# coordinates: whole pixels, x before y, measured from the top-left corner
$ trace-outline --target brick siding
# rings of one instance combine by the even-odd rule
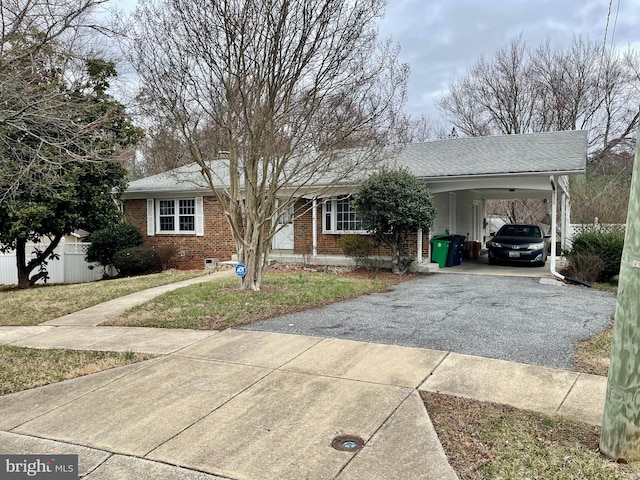
[[[313,219],[310,202],[305,203],[301,201],[296,204],[296,211],[306,211],[303,215],[295,220],[294,225],[294,253],[307,255],[312,253],[312,229]],[[317,251],[318,255],[344,255],[339,244],[342,234],[322,234],[322,207],[319,201],[317,209],[317,215],[316,224],[318,236],[318,240]],[[409,235],[409,246],[413,253],[417,251],[417,233]],[[375,255],[386,256],[391,256],[390,248],[382,245],[375,250]],[[423,232],[423,255],[426,256],[428,251],[428,233]]]
[[[203,269],[206,258],[216,258],[220,261],[230,260],[232,255],[236,253],[236,247],[231,235],[230,229],[219,204],[211,197],[204,197],[203,205],[204,221],[204,236],[197,236],[193,234],[157,234],[153,236],[147,236],[147,199],[124,200],[124,213],[128,221],[140,230],[143,236],[145,245],[160,247],[167,246],[176,251],[169,261],[169,268],[173,268],[185,270],[192,269]]]
[[[236,253],[236,248],[232,238],[229,226],[218,203],[211,197],[204,197],[204,237],[193,234],[157,234],[147,237],[147,199],[124,200],[124,213],[128,221],[139,229],[143,236],[145,244],[157,247],[167,246],[175,251],[169,262],[169,268],[186,269],[203,269],[205,258],[216,258],[220,261],[230,260],[232,255]],[[294,253],[308,255],[312,254],[312,214],[310,201],[300,200],[295,205],[295,212],[307,211],[294,221]],[[339,242],[341,234],[322,234],[322,206],[318,204],[317,224],[318,240],[317,251],[319,255],[343,255]],[[390,256],[390,251],[386,246],[380,246],[375,255]],[[409,239],[410,248],[415,252],[417,243],[416,235],[412,234]],[[428,235],[423,233],[423,255],[427,256],[428,244]]]

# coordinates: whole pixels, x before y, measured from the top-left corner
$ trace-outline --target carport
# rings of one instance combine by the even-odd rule
[[[565,246],[570,218],[569,176],[585,174],[587,153],[587,131],[564,131],[514,135],[465,138],[409,145],[397,156],[398,163],[426,181],[434,197],[437,210],[437,216],[428,237],[445,232],[466,236],[468,240],[483,243],[487,234],[485,206],[487,199],[547,199],[551,204],[551,273],[555,272],[557,232],[560,232],[561,246]],[[427,259],[422,258],[423,245],[422,232],[418,233],[418,262],[430,261],[430,249]]]

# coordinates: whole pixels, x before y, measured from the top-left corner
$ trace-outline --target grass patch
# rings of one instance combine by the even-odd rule
[[[612,281],[604,282],[594,282],[592,283],[592,287],[596,288],[599,290],[612,292],[612,293],[616,294],[618,290],[618,281],[616,280],[610,280]]]
[[[365,278],[354,276],[345,276],[319,272],[298,271],[285,273],[269,273],[265,276],[261,292],[242,292],[238,290],[238,279],[232,279],[189,286],[160,296],[143,305],[133,308],[121,316],[104,323],[103,325],[204,329],[222,329],[266,319],[271,317],[314,307],[372,292],[384,291],[391,284],[412,277],[403,277],[396,280],[385,278]]]
[[[610,324],[601,332],[591,337],[573,344],[574,348],[573,359],[576,371],[583,373],[607,376],[609,367],[612,342],[613,318]],[[618,280],[615,279],[608,282],[596,282],[591,285],[601,291],[608,291],[617,295],[618,287]]]
[[[618,480],[637,479],[640,472],[637,464],[622,465],[611,462],[600,455],[598,451],[600,428],[556,417],[550,417],[497,404],[426,392],[420,393],[449,460],[460,479],[469,480],[500,479],[559,479]]]
[[[63,350],[53,349],[36,349],[8,346],[0,346],[0,396],[98,372],[104,370],[153,358],[153,355],[132,353]]]
[[[612,341],[613,320],[606,329],[590,338],[575,343],[574,348],[573,361],[578,372],[598,375],[607,376],[609,367]]]
[[[125,278],[78,284],[52,285],[39,286],[28,289],[0,288],[0,326],[34,325],[116,298],[141,290],[172,283],[203,275],[205,271],[185,271],[169,270],[161,273],[143,276]]]

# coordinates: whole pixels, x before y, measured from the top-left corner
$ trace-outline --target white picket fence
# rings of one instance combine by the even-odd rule
[[[60,257],[55,260],[49,260],[46,269],[49,274],[48,284],[61,283],[81,283],[99,280],[103,277],[103,268],[96,264],[86,262],[85,257],[89,243],[66,243],[63,239],[54,251]],[[17,272],[15,251],[6,253],[0,253],[0,284],[10,285],[17,284]],[[43,250],[47,245],[27,244],[27,261],[35,256],[33,252],[37,249]],[[42,279],[38,283],[43,283]]]

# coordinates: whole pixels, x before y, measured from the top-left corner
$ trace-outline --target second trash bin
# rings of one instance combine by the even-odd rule
[[[447,262],[449,247],[451,242],[450,237],[452,236],[444,234],[446,235],[439,235],[432,237],[430,241],[431,245],[431,261],[437,263],[440,268],[447,266]]]
[[[446,262],[446,266],[449,267],[459,265],[462,263],[463,256],[464,250],[464,244],[466,237],[462,235],[449,235],[450,244],[448,250]]]

